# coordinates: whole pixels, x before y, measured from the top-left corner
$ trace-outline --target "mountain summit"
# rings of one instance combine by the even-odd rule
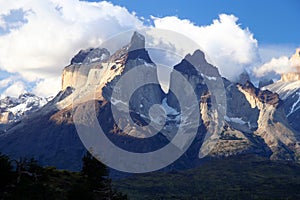
[[[19,121],[24,117],[26,117],[30,115],[34,112],[38,110],[45,105],[48,101],[48,99],[46,98],[39,97],[33,94],[29,93],[26,93],[22,94],[17,98],[7,96],[7,97],[0,99],[0,124],[5,124],[14,123]]]
[[[44,106],[26,119],[15,124],[4,134],[0,134],[0,151],[15,158],[24,157],[35,157],[42,165],[52,165],[62,169],[80,170],[81,165],[80,160],[86,150],[79,137],[74,122],[74,116],[77,110],[92,102],[95,107],[97,119],[106,136],[117,146],[130,152],[141,153],[153,152],[169,144],[175,136],[178,130],[183,130],[187,133],[192,130],[196,130],[196,134],[188,149],[177,161],[164,170],[192,168],[200,164],[203,158],[203,146],[209,157],[221,158],[234,155],[253,154],[276,160],[289,160],[298,161],[300,153],[299,144],[299,133],[291,127],[291,123],[286,119],[284,103],[276,93],[256,88],[250,82],[234,83],[220,76],[217,68],[207,62],[204,53],[199,50],[186,56],[180,63],[175,66],[170,79],[170,90],[166,95],[162,90],[157,77],[157,66],[151,59],[145,46],[145,37],[135,31],[129,44],[121,48],[111,55],[106,49],[94,48],[80,51],[71,61],[70,65],[63,70],[62,83],[62,91]],[[90,123],[89,116],[79,115],[77,119],[79,123],[86,126]],[[173,150],[184,148],[184,143],[178,140]],[[157,134],[153,135],[153,128],[160,127]],[[194,92],[196,96],[195,102],[189,98]],[[180,81],[185,80],[192,90]],[[196,111],[198,117],[193,117]],[[118,114],[117,119],[114,112]]]
[[[291,65],[294,69],[294,72],[287,73],[281,75],[281,79],[278,81],[274,83],[268,84],[263,87],[263,89],[267,89],[275,93],[277,93],[284,103],[284,108],[288,121],[292,128],[298,132],[300,132],[300,124],[298,123],[300,118],[300,63],[300,50],[298,47],[295,54],[291,57],[289,61]]]

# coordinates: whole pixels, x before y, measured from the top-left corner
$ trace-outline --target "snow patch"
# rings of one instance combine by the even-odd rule
[[[242,118],[231,118],[227,116],[224,116],[224,118],[227,122],[231,122],[239,124],[247,124],[247,121],[246,123],[243,119],[242,121]]]
[[[49,101],[45,98],[38,97],[32,94],[23,94],[18,97],[20,98],[7,97],[0,99],[0,104],[1,112],[11,112],[13,115],[13,120],[15,121],[20,120],[22,116],[26,115],[30,112],[34,112],[44,106],[44,105]]]
[[[277,82],[275,82],[275,83],[262,88],[264,90],[268,89],[269,90],[278,94],[279,94],[280,98],[284,100],[286,99],[300,88],[300,81],[285,82],[279,81]]]
[[[127,105],[127,103],[120,100],[114,99],[116,98],[111,98],[111,104],[114,105],[120,104]]]
[[[295,108],[298,104],[300,101],[300,92],[296,92],[295,95],[298,95],[298,98],[296,102],[294,102],[289,113],[287,114],[287,118],[289,116],[295,111],[299,109],[299,105],[297,108]]]
[[[216,77],[208,76],[204,74],[201,73],[201,76],[207,78],[208,80],[212,80],[216,81],[217,80]]]
[[[102,61],[108,58],[108,55],[104,54],[102,54],[101,57],[96,57],[91,59],[90,61],[91,63],[99,61]]]
[[[165,97],[162,101],[162,106],[164,109],[167,115],[179,115],[179,112],[175,109],[171,107],[167,104],[167,100]]]

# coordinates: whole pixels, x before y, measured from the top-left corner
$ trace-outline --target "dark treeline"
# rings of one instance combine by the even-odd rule
[[[127,196],[117,191],[112,188],[111,180],[108,176],[108,170],[106,166],[94,158],[89,152],[82,158],[83,164],[82,170],[79,172],[72,172],[64,170],[58,170],[53,167],[43,167],[38,164],[36,160],[32,159],[24,159],[14,160],[5,155],[0,154],[0,199],[20,199],[25,200],[40,199],[38,200],[47,199],[51,200],[56,199],[70,199],[74,200],[78,199],[89,199],[93,200],[112,199],[116,200],[127,199]]]

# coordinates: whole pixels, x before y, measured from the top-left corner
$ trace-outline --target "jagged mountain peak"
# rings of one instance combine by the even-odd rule
[[[187,74],[188,76],[193,75],[198,75],[205,76],[209,78],[215,77],[219,77],[220,76],[217,68],[214,66],[208,63],[205,57],[205,53],[200,50],[196,50],[193,54],[190,54],[186,55],[184,59],[178,64],[174,66],[174,69],[184,74]]]
[[[205,54],[200,50],[196,50],[192,55],[190,54],[189,54],[184,58],[191,63],[191,64],[196,66],[200,64],[205,63],[207,62],[205,58]]]
[[[260,89],[255,87],[251,82],[248,81],[244,84],[239,86],[243,89],[243,90],[248,92],[251,95],[257,98],[260,102],[272,105],[275,107],[279,106],[282,102],[282,100],[280,99],[278,94],[270,91],[268,90],[260,90]]]
[[[81,50],[71,59],[71,65],[76,64],[89,64],[95,62],[103,61],[107,59],[110,55],[110,53],[107,49],[103,48],[87,48],[89,49]]]
[[[295,53],[296,54],[292,55],[289,61],[294,70],[294,72],[287,73],[281,75],[281,79],[278,81],[272,84],[266,86],[262,89],[267,89],[278,94],[283,101],[284,103],[284,109],[289,123],[292,127],[294,129],[299,132],[300,132],[300,126],[299,122],[300,114],[300,48],[298,48]]]
[[[130,62],[130,60],[135,60],[139,59],[144,61],[145,62],[150,64],[154,64],[150,57],[148,52],[145,47],[145,36],[136,31],[133,34],[133,35],[130,42],[126,48],[128,51],[126,52],[127,56],[126,62]],[[140,64],[142,64],[141,62]],[[127,70],[126,68],[125,70]]]
[[[247,71],[243,71],[238,77],[237,83],[243,84],[247,84],[246,83],[251,81],[250,78],[249,73]]]
[[[144,49],[145,47],[145,36],[136,31],[135,31],[132,36],[131,39],[129,46],[129,51],[132,51],[140,49]]]
[[[96,110],[99,123],[107,135],[116,145],[133,152],[149,152],[168,143],[182,122],[185,130],[190,131],[192,126],[188,119],[196,126],[197,133],[195,141],[179,163],[183,163],[184,167],[196,166],[199,161],[199,151],[210,125],[218,124],[215,128],[220,128],[221,133],[219,141],[209,156],[226,156],[247,153],[257,154],[268,157],[271,155],[275,158],[292,159],[298,155],[296,134],[288,126],[278,95],[268,91],[263,91],[254,87],[252,83],[237,84],[221,78],[217,68],[208,63],[203,52],[199,50],[186,56],[174,69],[186,78],[191,88],[185,88],[182,82],[177,79],[175,71],[171,72],[170,83],[170,91],[175,88],[183,98],[179,98],[170,92],[166,95],[157,83],[140,86],[140,84],[154,79],[158,84],[157,67],[151,60],[145,46],[145,37],[135,31],[129,44],[121,48],[108,58],[90,62],[92,58],[99,58],[100,51],[91,48],[78,53],[69,66],[65,68],[63,76],[63,90],[50,102],[28,120],[24,120],[4,135],[0,135],[0,150],[16,156],[33,155],[41,159],[42,164],[52,164],[60,168],[77,169],[79,165],[77,161],[81,159],[82,153],[85,150],[77,135],[73,118],[76,109],[90,102],[96,102]],[[151,136],[150,129],[143,126],[151,121],[150,109],[157,104],[161,105],[167,112],[166,123],[161,132],[141,143],[142,137]],[[212,106],[216,98],[210,89],[215,89],[227,103],[227,112],[219,116],[217,106],[225,106],[221,104]],[[118,84],[121,79],[131,69],[135,69],[141,65],[146,66],[146,71],[134,71],[133,76],[127,77],[125,82]],[[188,116],[183,116],[182,112],[185,107],[192,113],[199,111],[199,119]],[[197,102],[192,104],[189,98],[192,93],[196,94]],[[111,110],[116,107],[119,118],[115,120]],[[142,129],[137,129],[130,122],[130,118],[137,124],[142,125]],[[161,123],[159,115],[153,119],[157,124]],[[128,106],[130,113],[129,117],[125,112],[124,106]],[[187,106],[182,107],[178,104],[179,99]],[[16,137],[21,145],[15,146]],[[79,123],[86,123],[84,116]],[[130,93],[132,87],[136,89],[134,93]],[[94,53],[98,55],[94,57],[88,57]],[[198,120],[199,124],[193,123],[193,120]],[[112,95],[113,91],[117,91],[116,96]],[[104,55],[108,55],[103,48]],[[216,115],[221,119],[216,120]],[[176,162],[172,167],[177,167]],[[32,145],[36,143],[40,146]],[[79,80],[80,84],[75,83]]]
[[[25,93],[20,95],[18,96],[20,97],[11,97],[7,96],[1,99],[0,102],[0,123],[2,124],[6,124],[15,122],[20,120],[25,116],[29,115],[34,112],[38,110],[42,107],[48,102],[48,98],[39,97],[31,93]]]

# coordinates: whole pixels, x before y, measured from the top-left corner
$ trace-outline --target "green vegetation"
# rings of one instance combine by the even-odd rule
[[[114,183],[117,189],[128,194],[130,199],[223,199],[300,199],[300,165],[292,162],[276,161],[271,161],[261,157],[247,155],[249,156],[233,157],[221,160],[216,160],[210,161],[197,168],[185,171],[175,171],[167,173],[159,172],[150,173],[142,175],[138,175],[118,181]]]
[[[81,172],[71,172],[64,170],[58,170],[53,167],[40,167],[35,160],[19,159],[21,160],[11,160],[6,156],[0,154],[0,199],[33,200],[31,199],[44,200],[63,200],[65,199],[80,200],[84,199],[89,200],[98,199],[96,200],[107,199],[112,199],[116,200],[127,199],[126,195],[115,191],[112,188],[111,181],[107,176],[108,172],[106,167],[88,153],[83,157],[83,166]]]
[[[40,200],[45,199],[70,199],[74,200],[111,199],[119,200],[128,198],[122,192],[128,194],[130,199],[222,199],[300,199],[300,165],[292,162],[280,161],[271,161],[265,158],[254,156],[245,156],[235,157],[219,160],[211,160],[194,169],[183,171],[159,172],[137,175],[112,182],[109,178],[107,168],[89,154],[86,154],[83,159],[83,166],[81,172],[72,172],[64,170],[58,170],[53,167],[40,167],[35,160],[31,159],[10,160],[7,156],[0,154],[0,199],[18,199],[27,200],[36,199]],[[121,192],[116,192],[113,188],[112,185]]]

